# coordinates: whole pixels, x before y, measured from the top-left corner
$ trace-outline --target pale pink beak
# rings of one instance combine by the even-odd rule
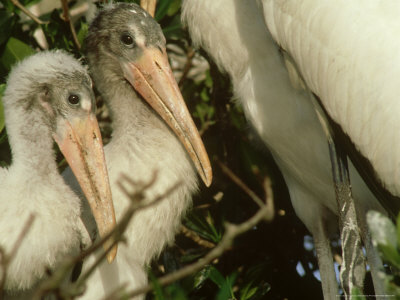
[[[71,121],[64,119],[53,136],[79,183],[89,203],[99,231],[100,237],[104,237],[108,233],[115,227],[116,223],[115,215],[105,160],[101,135],[95,115],[90,111],[85,119],[76,118]],[[110,248],[113,242],[110,238],[104,245],[104,249],[109,250],[107,254],[107,259],[110,264],[113,261],[117,252],[117,244]]]
[[[164,48],[162,52],[157,48],[143,49],[143,53],[140,59],[134,62],[122,63],[124,76],[149,104],[165,121],[178,137],[184,146],[206,186],[210,185],[212,181],[212,170],[208,156],[198,131],[190,115],[171,70],[166,53]]]

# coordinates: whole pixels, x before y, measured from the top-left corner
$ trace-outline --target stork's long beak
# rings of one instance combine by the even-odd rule
[[[190,115],[171,70],[166,53],[165,49],[161,50],[157,48],[145,48],[142,55],[138,61],[123,63],[124,76],[149,104],[164,120],[176,134],[186,149],[202,179],[207,186],[211,185],[212,177],[212,171],[208,156],[198,131]]]
[[[101,237],[103,237],[115,227],[116,222],[109,181],[105,160],[101,135],[95,115],[92,112],[87,114],[87,117],[81,118],[77,117],[71,120],[63,119],[61,124],[57,124],[57,132],[53,136],[79,183],[88,201],[95,219]],[[110,264],[113,261],[117,252],[117,244],[107,253],[107,259]],[[110,248],[113,241],[109,239],[105,242],[104,247],[106,250]]]

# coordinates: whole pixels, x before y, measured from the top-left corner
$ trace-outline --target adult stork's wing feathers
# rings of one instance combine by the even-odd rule
[[[358,151],[356,147],[349,136],[344,132],[339,124],[332,120],[326,112],[326,114],[336,142],[340,145],[341,149],[348,155],[356,169],[380,203],[385,209],[394,221],[400,211],[400,198],[391,193],[383,186],[370,161]]]
[[[397,120],[400,112],[400,104],[398,100],[400,63],[400,45],[398,37],[400,33],[400,4],[396,1],[326,1],[300,0],[296,1],[262,0],[265,21],[275,41],[291,55],[309,89],[319,97],[324,107],[332,119],[339,124],[345,133],[350,137],[356,148],[370,162],[383,185],[394,196],[400,196],[400,186],[398,182],[400,178],[400,154],[399,150],[400,139],[396,136],[400,130],[400,124]]]

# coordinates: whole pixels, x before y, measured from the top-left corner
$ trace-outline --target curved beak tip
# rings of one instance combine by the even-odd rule
[[[213,176],[212,171],[211,165],[210,167],[205,170],[204,169],[204,174],[205,175],[201,176],[204,183],[205,183],[206,187],[209,187],[212,183]]]
[[[108,251],[107,255],[107,259],[108,263],[110,263],[111,264],[114,260],[117,254],[117,247],[118,249],[117,245],[115,245]]]
[[[89,114],[83,118],[77,118],[69,120],[64,120],[60,125],[57,132],[54,137],[76,178],[89,204],[96,223],[99,230],[100,237],[103,237],[115,227],[116,223],[115,215],[111,192],[106,165],[100,131],[96,118],[93,114]],[[111,238],[105,242],[104,249],[108,249],[107,258],[109,262],[113,261],[117,252],[117,245],[111,246],[113,242]]]
[[[140,59],[122,64],[125,78],[130,82],[133,87],[170,127],[175,133],[187,151],[203,181],[208,188],[212,184],[212,171],[208,156],[201,138],[188,110],[172,72],[165,50],[161,52],[157,49],[153,48],[148,48],[144,50]]]

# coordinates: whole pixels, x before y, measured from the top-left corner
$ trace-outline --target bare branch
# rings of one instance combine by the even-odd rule
[[[94,271],[98,266],[106,257],[107,250],[99,256],[91,267],[84,273],[80,275],[78,281],[66,287],[62,287],[61,283],[77,263],[83,260],[102,247],[105,242],[111,238],[113,240],[113,244],[108,248],[110,249],[117,243],[123,240],[123,235],[133,215],[140,210],[148,208],[157,204],[167,197],[181,185],[181,182],[178,182],[165,191],[164,193],[156,197],[148,203],[143,204],[139,204],[144,198],[144,192],[153,185],[157,177],[157,173],[154,173],[152,177],[148,182],[142,183],[135,182],[127,176],[123,174],[119,177],[118,184],[124,193],[128,196],[131,201],[131,204],[123,216],[118,222],[117,226],[105,236],[87,249],[81,252],[78,256],[65,260],[49,278],[39,286],[35,294],[35,299],[40,299],[45,295],[55,291],[67,297],[72,297],[81,294],[84,289],[84,285],[87,279]],[[137,190],[131,193],[122,185],[122,181],[125,181],[134,186],[138,186]]]
[[[200,136],[203,136],[206,131],[213,125],[215,124],[215,121],[212,121],[208,120],[203,123],[202,122],[202,126],[200,130],[199,131]]]
[[[35,217],[33,214],[31,214],[25,224],[23,228],[18,237],[17,241],[16,241],[12,250],[10,254],[9,261],[11,261],[14,257],[18,250],[23,240],[28,233],[34,221]]]
[[[144,199],[144,192],[153,185],[156,179],[156,174],[155,172],[150,181],[144,184],[136,191],[132,193],[127,192],[124,186],[122,186],[121,181],[123,180],[127,181],[133,185],[138,185],[132,179],[123,174],[120,177],[117,183],[123,192],[128,196],[131,201],[131,205],[130,206],[116,227],[111,233],[110,237],[114,235],[115,242],[121,241],[123,237],[123,233],[126,229],[130,221],[134,214],[141,210],[146,209],[153,206],[157,204],[167,197],[181,185],[181,182],[178,182],[168,189],[161,195],[158,196],[148,203],[139,205],[137,203]],[[90,275],[95,269],[104,259],[106,255],[106,251],[86,273],[81,275],[77,284],[83,284]],[[104,243],[103,240],[108,238],[106,237],[99,241],[99,248]],[[82,253],[82,256],[87,257],[86,253]],[[113,245],[109,246],[112,247]]]
[[[49,23],[41,20],[33,14],[26,8],[17,0],[11,0],[12,3],[17,7],[30,18],[35,22],[40,25],[47,24]]]
[[[222,255],[226,250],[230,248],[235,238],[239,235],[250,230],[258,223],[271,215],[270,211],[271,207],[270,203],[273,203],[273,198],[272,189],[270,185],[270,181],[266,179],[266,190],[268,193],[266,199],[267,205],[263,205],[253,217],[238,225],[227,223],[225,225],[225,233],[219,244],[204,257],[193,263],[177,271],[159,278],[157,281],[157,285],[165,286],[199,271],[214,260]],[[149,285],[129,292],[124,292],[121,287],[105,298],[105,300],[118,299],[118,294],[120,299],[132,298],[136,296],[150,292],[154,288],[154,284],[150,283]]]
[[[225,165],[221,162],[217,161],[223,172],[238,186],[261,208],[265,205],[262,199],[259,198],[248,186],[244,184],[242,180],[237,176]]]
[[[265,221],[270,222],[272,221],[275,215],[275,209],[274,204],[273,197],[268,195],[273,195],[273,193],[271,181],[269,177],[265,177],[263,185],[264,185],[265,197],[266,200],[265,205]]]
[[[181,227],[181,231],[185,236],[193,241],[199,245],[206,248],[213,248],[216,246],[215,244],[204,239],[199,236],[198,234],[184,226],[183,224]]]
[[[80,5],[76,5],[71,9],[69,11],[70,16],[73,17],[84,14],[85,13],[89,10],[90,7],[88,2],[82,2],[78,4]]]
[[[155,13],[156,6],[157,0],[141,0],[140,2],[140,6],[144,9],[153,17],[154,17]]]
[[[81,47],[80,43],[79,41],[73,24],[70,17],[69,9],[68,4],[68,0],[60,0],[62,5],[63,13],[62,17],[65,22],[68,23],[73,39],[75,45],[80,51]]]

